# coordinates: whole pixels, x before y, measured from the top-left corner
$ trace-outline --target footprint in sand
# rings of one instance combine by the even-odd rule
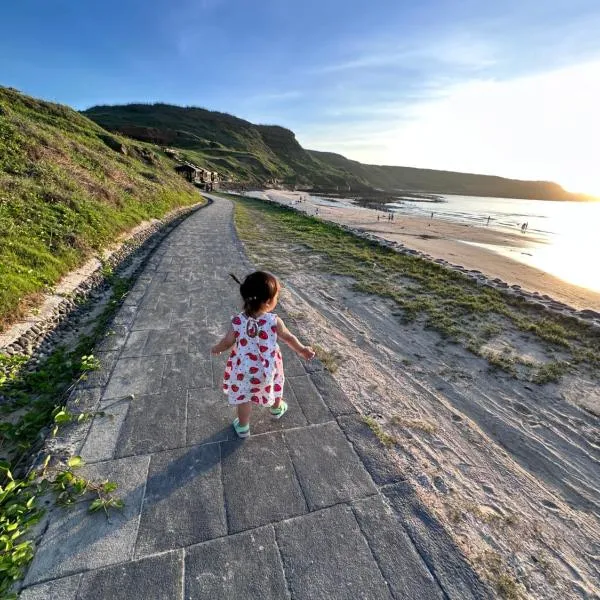
[[[455,413],[453,413],[452,416],[452,420],[456,422],[462,422],[463,420],[463,418],[459,415]]]
[[[492,486],[487,484],[483,484],[482,487],[483,491],[491,495],[495,495],[495,491],[493,487]]]

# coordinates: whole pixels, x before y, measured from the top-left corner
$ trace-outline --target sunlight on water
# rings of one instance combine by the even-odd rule
[[[520,231],[521,223],[528,222],[528,232],[523,236],[524,248],[518,249],[503,246],[481,245],[490,249],[551,274],[570,283],[600,292],[600,202],[582,203],[445,196],[447,203],[435,205],[429,204],[417,210],[426,213],[434,207],[438,215],[453,220],[466,221],[475,224],[485,224],[487,216],[491,216],[491,226],[503,230]]]
[[[593,205],[560,207],[556,215],[548,219],[548,224],[556,233],[548,236],[548,243],[528,249],[531,256],[517,252],[508,252],[511,257],[531,265],[571,283],[596,291],[600,291],[600,202]]]

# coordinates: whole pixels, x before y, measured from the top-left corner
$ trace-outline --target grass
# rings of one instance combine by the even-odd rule
[[[405,428],[410,429],[422,431],[429,434],[433,434],[437,429],[436,425],[426,420],[422,419],[415,419],[407,418],[397,415],[392,418],[392,423]]]
[[[570,370],[570,364],[565,361],[552,361],[538,367],[532,377],[532,381],[537,384],[542,385],[548,383],[555,383],[560,381],[561,377]]]
[[[0,330],[33,306],[41,293],[51,289],[63,275],[115,240],[118,235],[147,219],[162,216],[173,208],[198,202],[200,198],[195,189],[173,172],[173,163],[149,146],[110,134],[88,119],[65,106],[39,101],[7,88],[0,87],[0,282]]]
[[[43,442],[42,431],[51,426],[54,434],[64,425],[75,421],[80,422],[94,416],[87,413],[71,414],[65,407],[66,399],[76,383],[85,378],[87,373],[99,367],[99,362],[91,353],[96,342],[106,329],[107,324],[125,296],[130,284],[129,280],[113,278],[113,295],[107,306],[95,322],[92,333],[81,338],[74,349],[58,348],[32,372],[25,369],[26,357],[0,355],[0,395],[3,399],[0,429],[0,572],[0,596],[7,598],[14,581],[19,579],[33,556],[33,543],[24,536],[42,516],[43,510],[38,504],[38,499],[48,488],[55,493],[59,503],[70,504],[86,493],[94,493],[89,509],[107,511],[111,508],[118,508],[123,504],[111,494],[117,487],[111,482],[94,483],[74,474],[73,470],[82,464],[80,457],[72,457],[66,467],[54,471],[51,481],[47,479],[46,468],[52,456],[47,456],[41,480],[36,472],[28,473],[30,457],[38,451]]]
[[[368,415],[363,415],[362,420],[371,430],[384,447],[390,448],[396,445],[398,441],[395,437],[388,434],[384,432],[379,423],[372,417]]]
[[[506,600],[518,600],[523,598],[523,588],[502,562],[500,555],[493,551],[489,550],[482,553],[476,557],[475,562],[481,566],[489,574],[489,578],[495,587],[496,591],[500,597]]]
[[[342,357],[338,353],[326,350],[321,346],[316,343],[313,347],[316,357],[322,362],[325,367],[329,372],[333,373],[337,372],[339,366],[339,362]]]
[[[279,240],[305,248],[311,268],[319,269],[329,275],[353,278],[356,290],[390,299],[397,305],[400,318],[406,323],[415,323],[438,332],[447,342],[455,343],[485,358],[492,368],[503,370],[514,376],[541,382],[553,380],[566,372],[568,362],[598,377],[600,362],[600,334],[574,318],[551,314],[517,297],[510,296],[499,290],[478,285],[459,272],[448,270],[436,263],[413,256],[401,254],[350,234],[339,227],[296,212],[285,207],[247,198],[232,197],[236,203],[235,220],[239,234],[263,268],[278,271],[279,254],[265,244],[264,239]],[[553,359],[536,364],[519,357],[519,348],[507,348],[507,354],[481,351],[483,345],[507,331],[518,331],[549,355],[559,351],[565,360],[557,362]]]

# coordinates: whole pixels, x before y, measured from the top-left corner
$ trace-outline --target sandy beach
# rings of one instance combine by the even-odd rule
[[[294,205],[308,214],[315,215],[318,207],[318,218],[363,229],[388,240],[402,243],[408,247],[427,253],[435,259],[442,258],[469,269],[478,270],[492,278],[499,278],[511,285],[518,285],[528,292],[537,291],[576,308],[600,310],[600,293],[571,284],[545,272],[478,245],[480,244],[502,248],[511,247],[516,251],[527,252],[527,246],[543,241],[530,233],[526,235],[453,222],[436,217],[432,219],[414,216],[396,215],[393,223],[384,218],[377,220],[378,211],[370,209],[316,205],[307,194],[277,190],[268,190],[261,193],[264,197],[288,205]],[[304,199],[297,205],[298,198]]]
[[[237,230],[255,264],[277,273],[285,282],[281,298],[294,329],[319,351],[341,387],[426,506],[435,513],[476,570],[495,588],[498,598],[549,600],[587,600],[600,597],[600,568],[598,563],[600,532],[599,438],[600,392],[596,367],[575,362],[559,379],[539,380],[522,370],[572,359],[570,352],[546,341],[531,330],[523,331],[497,313],[472,313],[463,321],[472,333],[479,322],[489,328],[478,354],[454,340],[445,339],[423,319],[405,320],[395,301],[385,294],[368,292],[356,286],[357,279],[329,269],[336,255],[327,251],[335,241],[313,237],[301,227],[296,233],[293,219],[278,221],[278,213],[241,203]],[[568,284],[543,289],[524,266],[458,241],[470,233],[469,240],[483,244],[495,239],[521,247],[520,234],[511,237],[492,230],[440,222],[428,227],[427,219],[404,219],[399,223],[378,222],[372,211],[348,210],[319,206],[319,217],[362,227],[432,254],[472,249],[453,261],[490,273],[492,268],[504,268],[495,274],[572,302],[579,297]],[[508,359],[516,370],[493,367],[489,356]],[[292,203],[295,195],[268,191],[269,198]],[[348,247],[346,259],[350,267],[362,258]],[[423,239],[418,236],[433,229],[440,239]],[[316,206],[302,206],[313,215]]]

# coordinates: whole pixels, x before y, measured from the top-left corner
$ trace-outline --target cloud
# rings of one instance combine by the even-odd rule
[[[600,137],[600,120],[597,115],[600,104],[600,59],[574,66],[504,81],[480,78],[449,86],[436,99],[406,105],[401,118],[387,120],[385,125],[367,116],[360,122],[350,124],[341,122],[331,126],[302,130],[298,133],[302,144],[312,148],[335,151],[364,162],[414,166],[503,175],[513,177],[557,180],[569,189],[600,193],[600,178],[597,174],[597,141]]]
[[[411,41],[399,46],[397,42],[390,40],[386,43],[378,42],[374,48],[357,52],[353,57],[323,65],[312,69],[312,73],[319,74],[329,74],[370,69],[397,67],[412,69],[420,69],[430,67],[451,66],[459,69],[478,70],[493,66],[497,62],[495,49],[489,42],[482,40],[471,34],[463,32],[445,36],[440,40],[423,39]]]

